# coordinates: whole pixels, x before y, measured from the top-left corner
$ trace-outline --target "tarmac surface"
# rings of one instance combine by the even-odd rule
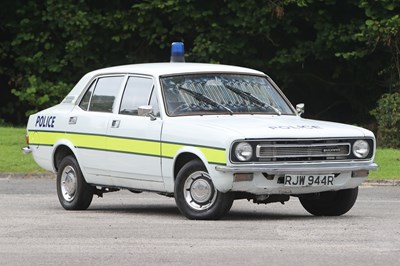
[[[87,211],[65,211],[60,205],[57,198],[54,178],[36,176],[20,177],[2,175],[0,179],[0,265],[204,265],[391,265],[400,265],[400,186],[386,185],[380,186],[365,184],[360,188],[358,200],[350,212],[340,217],[313,217],[304,210],[297,199],[293,198],[284,205],[277,203],[266,205],[257,205],[244,200],[236,201],[228,215],[220,221],[189,221],[180,214],[173,199],[150,193],[134,194],[125,190],[113,193],[105,194],[103,198],[95,198]]]

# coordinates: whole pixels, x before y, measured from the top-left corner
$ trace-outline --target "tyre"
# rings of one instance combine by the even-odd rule
[[[348,212],[353,206],[357,198],[358,192],[358,187],[356,188],[337,191],[319,193],[315,194],[304,195],[299,198],[302,205],[308,212],[316,216],[339,216],[344,214]]]
[[[57,174],[57,192],[59,200],[63,208],[67,210],[84,210],[88,208],[92,200],[94,192],[94,187],[87,184],[84,178],[80,168],[76,159],[72,156],[67,156],[63,158],[59,166]]]
[[[184,165],[178,174],[175,183],[175,190],[174,194],[176,203],[178,208],[183,215],[189,219],[208,220],[214,220],[222,218],[230,209],[234,199],[232,193],[221,193],[214,187],[213,183],[202,162],[198,160],[193,160]]]

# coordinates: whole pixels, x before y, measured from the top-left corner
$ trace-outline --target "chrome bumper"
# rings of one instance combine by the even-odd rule
[[[218,171],[228,173],[254,173],[258,172],[272,174],[284,174],[288,173],[305,174],[313,174],[336,173],[356,171],[363,170],[377,170],[379,166],[375,163],[369,163],[337,163],[329,164],[325,163],[317,164],[295,164],[291,165],[287,164],[275,165],[264,165],[228,166],[217,166],[214,168]]]
[[[24,154],[28,154],[32,152],[32,151],[28,145],[27,147],[23,147],[21,150]]]

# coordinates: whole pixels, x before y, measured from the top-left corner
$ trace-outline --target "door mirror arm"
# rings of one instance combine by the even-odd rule
[[[301,116],[305,111],[305,105],[304,103],[300,103],[296,105],[296,110],[298,115]]]
[[[153,121],[157,119],[158,118],[154,115],[153,108],[151,105],[146,105],[144,106],[139,106],[138,109],[138,114],[139,116],[150,117],[150,120]]]

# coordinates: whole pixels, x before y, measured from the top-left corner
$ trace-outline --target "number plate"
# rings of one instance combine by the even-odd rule
[[[333,186],[334,184],[334,175],[332,174],[318,175],[304,175],[286,174],[284,180],[284,186]]]

